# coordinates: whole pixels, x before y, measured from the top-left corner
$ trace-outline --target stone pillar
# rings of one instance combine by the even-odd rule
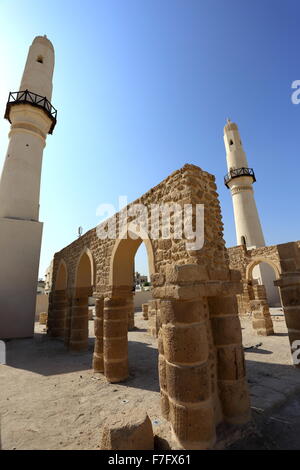
[[[144,320],[148,320],[148,303],[144,303],[146,304],[142,304],[142,308],[143,316]]]
[[[205,298],[200,298],[196,300],[160,300],[160,306],[161,328],[159,334],[159,370],[161,393],[161,403],[163,415],[170,420],[177,439],[184,448],[191,449],[205,449],[211,447],[215,441],[215,426],[210,371],[207,323],[205,316],[207,312],[207,302]]]
[[[112,383],[119,382],[125,380],[128,376],[128,315],[132,310],[132,296],[130,289],[126,290],[121,290],[114,289],[114,290],[110,297],[104,298],[104,321],[103,336],[104,342],[103,346],[104,354],[104,370],[107,380]]]
[[[300,341],[300,272],[296,272],[292,273],[282,274],[280,280],[274,281],[274,285],[278,286],[280,290],[284,313],[287,326],[293,361],[295,366],[300,367],[300,364],[297,363],[300,358],[299,354],[293,354],[298,347],[297,343],[293,345],[294,341]]]
[[[49,324],[49,328],[48,332],[50,337],[59,337],[63,338],[64,336],[65,323],[67,307],[67,290],[54,290],[51,295],[51,300]]]
[[[148,315],[148,333],[152,336],[157,338],[158,334],[160,326],[160,301],[161,300],[158,299],[154,300],[150,300],[148,304],[147,317]]]
[[[72,313],[73,298],[72,293],[69,293],[68,298],[66,314],[65,328],[64,337],[64,343],[67,348],[69,348],[70,342],[71,329]]]
[[[270,313],[269,306],[267,301],[266,290],[264,285],[254,284],[253,286],[254,300],[250,300],[250,307],[252,315],[252,326],[255,331],[258,335],[264,336],[273,335],[274,333],[273,324]]]
[[[237,294],[238,310],[239,315],[242,316],[246,316],[246,317],[250,315],[250,301],[254,299],[252,284],[252,282],[247,280],[243,280],[242,282],[243,288],[242,294]]]
[[[128,331],[133,330],[135,327],[134,309],[134,304],[133,295],[132,293],[129,299],[128,297],[129,310],[128,311]]]
[[[221,405],[224,419],[228,422],[235,424],[241,424],[249,421],[250,415],[250,404],[246,377],[245,364],[240,321],[238,315],[237,299],[235,295],[227,296],[213,296],[208,298],[209,310],[214,341],[217,352],[217,380]]]
[[[95,298],[95,316],[94,320],[95,338],[96,336],[95,342],[93,358],[93,368],[95,372],[102,373],[104,372],[103,349],[103,311],[104,301],[103,297],[96,297],[94,294]]]
[[[47,329],[47,335],[51,336],[51,332],[53,323],[53,291],[50,291],[48,295],[48,310]]]
[[[71,326],[70,341],[69,346],[71,351],[86,351],[88,347],[88,298],[90,294],[90,288],[82,287],[84,288],[77,288],[72,303]]]

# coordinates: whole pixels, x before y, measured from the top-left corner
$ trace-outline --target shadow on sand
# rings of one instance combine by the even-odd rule
[[[45,376],[64,374],[87,370],[92,370],[92,360],[95,337],[89,337],[88,351],[80,353],[71,352],[66,349],[62,340],[48,337],[45,333],[35,333],[34,338],[10,340],[6,342],[6,365],[14,368],[21,369]],[[129,376],[127,380],[123,382],[126,386],[159,392],[158,367],[158,350],[143,342],[135,341],[128,341],[129,363]]]

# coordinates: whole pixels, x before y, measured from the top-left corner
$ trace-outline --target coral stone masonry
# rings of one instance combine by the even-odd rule
[[[53,278],[48,321],[48,335],[62,338],[71,350],[86,350],[87,343],[88,296],[93,295],[96,299],[95,333],[96,337],[93,362],[94,371],[104,373],[109,382],[119,382],[125,380],[129,373],[127,336],[128,318],[132,311],[132,279],[134,255],[142,242],[146,244],[151,277],[153,298],[159,313],[155,313],[155,329],[152,334],[158,334],[159,348],[158,360],[162,414],[170,422],[179,446],[189,449],[207,449],[215,444],[217,425],[223,421],[239,424],[249,421],[250,407],[245,372],[241,332],[236,296],[243,291],[239,273],[229,268],[228,255],[222,235],[223,226],[214,176],[193,165],[185,165],[135,201],[148,207],[156,203],[204,205],[204,246],[197,250],[187,250],[185,238],[177,240],[172,233],[169,239],[131,238],[99,239],[95,228],[55,254],[53,264]]]

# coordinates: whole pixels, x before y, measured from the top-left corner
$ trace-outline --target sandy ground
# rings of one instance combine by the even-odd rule
[[[123,384],[109,384],[101,374],[94,374],[91,368],[93,345],[93,320],[90,324],[91,334],[88,353],[67,353],[61,341],[47,338],[43,327],[36,323],[36,332],[33,339],[7,341],[7,365],[0,365],[0,404],[2,449],[98,449],[100,430],[104,423],[110,416],[141,408],[147,410],[155,431],[165,429],[166,423],[160,416],[160,407],[157,365],[157,341],[146,333],[147,324],[139,312],[136,316],[136,330],[129,333],[129,353],[130,377]],[[242,320],[243,335],[253,414],[258,417],[265,416],[275,407],[288,402],[295,393],[300,392],[300,371],[292,366],[286,327],[282,316],[274,316],[275,335],[270,337],[259,337],[253,333],[249,320]]]

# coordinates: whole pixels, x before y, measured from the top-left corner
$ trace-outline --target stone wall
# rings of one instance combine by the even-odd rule
[[[227,249],[230,267],[231,269],[238,270],[241,274],[243,285],[243,292],[237,296],[239,309],[239,313],[242,315],[246,315],[251,312],[250,303],[254,298],[252,282],[252,272],[254,267],[260,263],[268,263],[273,268],[278,280],[283,272],[295,272],[300,269],[300,241],[296,241],[283,244],[256,248],[249,250],[243,245],[232,247]]]
[[[36,297],[36,301],[35,320],[37,321],[39,317],[39,314],[43,312],[47,313],[48,311],[49,298],[47,294],[38,294]]]
[[[245,372],[243,348],[236,296],[243,291],[239,272],[229,269],[229,260],[224,240],[220,206],[214,176],[193,165],[185,165],[133,203],[143,204],[148,208],[153,204],[192,204],[193,212],[189,217],[195,229],[195,212],[197,204],[204,204],[204,246],[199,249],[187,249],[187,238],[175,239],[176,213],[171,216],[172,224],[170,236],[164,239],[160,230],[158,239],[150,240],[140,234],[140,239],[100,240],[95,227],[56,254],[53,263],[53,283],[50,298],[48,326],[50,335],[64,338],[65,344],[72,349],[81,350],[87,347],[87,320],[88,296],[93,295],[95,299],[95,344],[93,364],[95,372],[103,372],[109,382],[124,381],[128,376],[128,346],[127,341],[128,319],[133,310],[132,278],[134,255],[143,240],[147,249],[150,267],[153,300],[159,307],[155,326],[159,341],[159,370],[162,413],[170,422],[181,447],[203,449],[213,446],[215,442],[217,425],[223,421],[241,423],[248,421],[250,407]],[[121,219],[121,213],[117,213],[117,221]],[[103,224],[109,227],[110,219]]]
[[[240,272],[243,283],[243,293],[237,295],[240,315],[253,311],[253,325],[255,329],[259,330],[261,334],[272,334],[273,330],[267,303],[262,294],[256,286],[252,285],[251,276],[252,270],[255,265],[261,262],[269,263],[275,270],[277,277],[273,284],[280,288],[280,295],[288,331],[289,339],[291,347],[291,355],[294,365],[300,367],[294,354],[300,341],[300,242],[296,241],[277,245],[248,250],[243,245],[227,249],[231,268]]]

